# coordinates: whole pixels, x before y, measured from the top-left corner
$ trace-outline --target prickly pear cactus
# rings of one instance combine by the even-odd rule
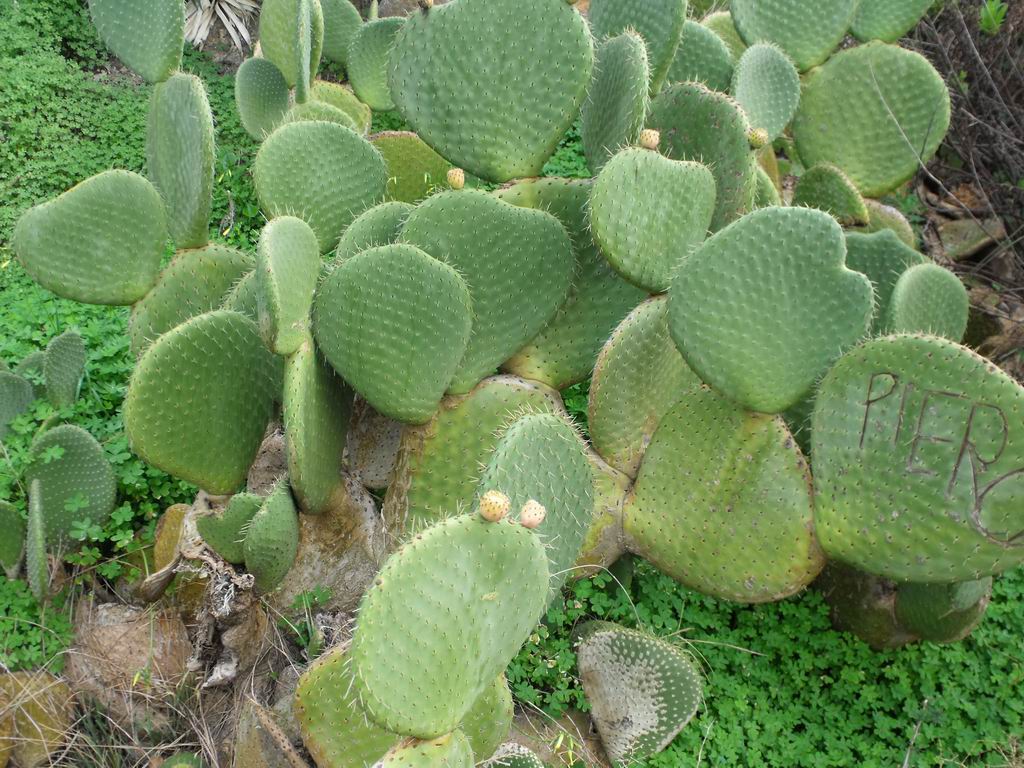
[[[913,266],[901,275],[893,290],[888,309],[886,327],[889,333],[926,333],[958,342],[962,340],[967,327],[970,306],[967,289],[955,274],[937,264],[927,263]]]
[[[86,351],[83,339],[77,331],[69,330],[55,337],[47,344],[43,369],[47,398],[54,407],[59,408],[70,406],[77,400],[84,375],[86,360]]]
[[[859,40],[866,41],[875,39],[893,43],[910,31],[920,20],[934,3],[929,0],[860,0],[858,8],[850,30]]]
[[[842,40],[853,21],[858,5],[858,0],[733,0],[730,4],[731,16],[739,33],[748,46],[762,41],[774,43],[787,53],[801,71],[805,71],[825,61]]]
[[[195,521],[197,530],[204,541],[226,561],[236,564],[245,563],[244,542],[246,532],[251,522],[264,503],[264,499],[256,494],[240,493],[232,496],[225,507],[221,510],[197,517]]]
[[[299,527],[296,509],[287,483],[281,482],[273,489],[246,527],[243,548],[245,566],[248,572],[254,576],[257,588],[266,592],[273,591],[282,581],[294,562],[299,540]]]
[[[780,136],[795,115],[800,99],[800,82],[799,75],[789,57],[778,47],[770,43],[755,43],[744,52],[736,66],[731,85],[731,93],[744,110],[753,129],[762,129],[767,132],[768,141],[773,141]]]
[[[847,267],[863,274],[871,280],[875,295],[875,309],[871,329],[874,334],[881,332],[887,321],[893,290],[901,275],[912,266],[926,263],[927,258],[905,243],[891,229],[869,234],[853,232],[846,232],[847,256]]]
[[[679,47],[687,11],[687,0],[649,0],[642,2],[635,0],[592,0],[589,12],[589,19],[595,37],[600,40],[632,30],[640,34],[646,45],[650,60],[650,74],[649,89],[652,94],[659,93]]]
[[[129,67],[150,83],[158,83],[167,79],[180,65],[183,50],[185,17],[183,4],[173,0],[89,0],[89,7],[93,22],[100,36],[113,53]]]
[[[335,63],[344,68],[346,67],[349,47],[353,38],[362,26],[363,20],[354,4],[349,0],[320,0],[324,22],[324,34],[322,50],[323,58]]]
[[[290,96],[288,84],[280,70],[268,59],[254,57],[246,60],[238,69],[235,80],[235,95],[236,105],[242,125],[249,134],[258,141],[262,141],[282,120],[289,109]]]
[[[734,68],[734,60],[731,52],[722,39],[709,28],[695,21],[688,20],[684,25],[681,41],[669,71],[667,81],[670,84],[682,82],[699,82],[716,91],[728,92],[732,83]]]
[[[388,83],[389,55],[397,35],[405,23],[405,19],[400,17],[371,20],[360,26],[350,42],[346,60],[348,78],[357,97],[373,110],[389,111],[395,109]]]
[[[991,597],[993,579],[989,578],[953,584],[903,584],[898,587],[894,609],[897,620],[907,629],[923,640],[938,643],[956,642],[967,636],[982,620]]]
[[[18,416],[28,410],[35,399],[34,385],[27,379],[15,373],[6,371],[0,371],[0,441],[5,437],[12,421]]]
[[[483,763],[483,768],[546,768],[540,759],[530,750],[515,743],[511,743],[502,746],[491,759]]]
[[[0,501],[0,527],[7,533],[0,541],[0,566],[9,577],[14,579],[21,564],[26,534],[26,524],[18,510],[11,504],[5,501]]]
[[[810,168],[799,178],[793,193],[792,205],[810,207],[825,211],[832,215],[845,227],[869,224],[869,212],[865,200],[852,182],[840,169],[826,163],[822,163]]]
[[[408,203],[393,201],[388,201],[369,209],[351,223],[342,236],[334,255],[337,263],[375,247],[393,244],[398,241],[402,228],[415,206]]]
[[[444,736],[424,741],[414,739],[406,740],[392,748],[380,761],[375,764],[373,768],[473,768],[474,758],[469,742],[460,730]]]

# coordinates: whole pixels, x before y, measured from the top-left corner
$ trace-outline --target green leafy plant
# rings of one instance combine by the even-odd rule
[[[982,32],[989,36],[995,36],[999,34],[1005,22],[1009,7],[1005,0],[985,0],[979,11],[979,26]]]

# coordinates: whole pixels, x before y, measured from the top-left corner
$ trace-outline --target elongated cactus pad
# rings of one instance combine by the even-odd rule
[[[762,602],[781,599],[802,589],[819,573],[825,562],[813,532],[810,470],[781,418],[747,412],[706,389],[686,396],[665,416],[645,453],[632,497],[627,500],[624,513],[628,546],[685,585],[716,597],[742,602]]]
[[[205,542],[225,560],[234,564],[241,564],[245,562],[244,545],[245,534],[252,520],[264,503],[263,497],[249,493],[240,493],[232,496],[225,507],[218,512],[197,516],[195,521],[198,532]]]
[[[738,61],[747,46],[737,30],[730,11],[719,11],[708,15],[701,21],[702,25],[711,30],[725,43],[733,58],[734,63]]]
[[[89,0],[90,13],[99,35],[110,50],[129,67],[150,83],[157,83],[167,79],[180,65],[183,50],[185,17],[183,4],[175,0]]]
[[[426,741],[406,740],[393,747],[373,768],[474,768],[474,758],[472,750],[464,734],[460,730],[439,738]]]
[[[0,500],[0,528],[6,533],[0,540],[0,566],[9,578],[15,578],[21,562],[26,534],[26,524],[24,519],[13,505],[5,501]]]
[[[755,211],[714,236],[680,265],[669,295],[669,329],[685,360],[702,379],[723,394],[750,409],[773,414],[787,409],[800,399],[842,351],[858,342],[868,329],[874,308],[870,280],[844,267],[845,243],[841,228],[832,217],[818,210],[795,208],[768,208]],[[740,324],[734,332],[726,331],[731,318]]]
[[[753,206],[754,211],[760,208],[783,206],[783,204],[779,190],[769,174],[759,165],[755,168],[756,180],[756,189],[754,197]]]
[[[407,543],[387,561],[361,605],[351,649],[356,691],[368,715],[378,724],[400,734],[430,739],[449,732],[463,720],[475,701],[507,665],[540,617],[548,594],[547,557],[537,534],[513,521],[489,522],[474,513],[437,523]],[[438,664],[422,664],[423,655],[440,660]]]
[[[28,519],[25,529],[26,577],[32,594],[40,604],[44,604],[49,592],[49,564],[46,549],[47,540],[45,503],[47,503],[40,481],[36,479],[30,485]]]
[[[510,743],[501,746],[492,758],[483,763],[482,768],[545,768],[544,764],[532,751],[515,743]]]
[[[371,248],[391,244],[397,241],[401,231],[414,206],[408,203],[389,201],[370,208],[353,221],[344,232],[335,251],[335,260],[340,262]]]
[[[241,485],[258,450],[271,414],[275,393],[273,356],[264,348],[255,323],[235,311],[219,310],[194,317],[162,336],[146,350],[132,376],[124,409],[125,425],[133,450],[149,463],[215,494],[232,493]]]
[[[295,560],[299,538],[299,525],[297,513],[287,482],[280,482],[271,492],[251,520],[247,528],[243,546],[245,567],[255,578],[256,587],[265,592],[273,591],[282,581]]]
[[[340,470],[352,408],[353,392],[321,357],[309,339],[287,361],[285,369],[283,416],[290,483],[300,507],[307,513],[320,513],[343,500],[345,492]]]
[[[81,335],[76,330],[69,330],[53,338],[47,345],[43,370],[47,399],[56,408],[68,407],[74,403],[78,398],[85,371],[86,357],[85,345]]]
[[[646,292],[626,282],[612,268],[595,243],[589,226],[587,208],[591,185],[589,181],[548,178],[516,184],[497,193],[500,198],[515,205],[545,210],[560,220],[571,238],[576,263],[575,276],[568,297],[548,324],[530,342],[504,363],[503,370],[550,386],[560,390],[587,378],[592,371],[598,354],[610,334],[627,313],[646,297]]]
[[[357,132],[356,124],[350,115],[338,108],[324,102],[313,100],[294,105],[284,116],[280,124],[303,121],[319,121],[336,123]]]
[[[313,298],[322,264],[315,233],[303,220],[289,216],[273,219],[262,230],[257,250],[256,269],[257,307],[261,335],[268,348],[280,355],[289,355],[298,350],[310,337],[309,320]]]
[[[900,581],[945,582],[968,581],[995,574],[1024,561],[1024,520],[1021,503],[1024,461],[1020,414],[1024,405],[1024,389],[984,359],[958,345],[932,336],[897,336],[873,340],[847,353],[831,370],[819,388],[812,424],[818,535],[829,556],[866,571]]]
[[[593,46],[586,23],[573,7],[562,0],[462,0],[410,16],[395,43],[389,74],[390,90],[399,111],[426,142],[455,165],[474,175],[495,182],[538,175],[577,115],[590,79],[593,62]],[[437,51],[445,51],[446,66],[437,67]]]
[[[731,87],[731,93],[744,110],[753,129],[763,129],[768,133],[768,141],[773,141],[781,135],[795,114],[800,101],[800,78],[792,62],[781,49],[770,43],[756,43],[748,48],[737,63]]]
[[[311,91],[313,99],[329,104],[347,113],[354,120],[361,134],[366,134],[371,126],[372,114],[370,108],[359,100],[350,88],[331,82],[318,80],[313,83]]]
[[[846,173],[865,196],[880,196],[907,180],[934,155],[948,130],[950,118],[950,99],[947,86],[929,62],[919,54],[894,46],[876,42],[843,51],[806,78],[800,106],[791,130],[804,165],[831,163]]]
[[[657,296],[638,306],[613,333],[598,357],[590,389],[588,409],[588,423],[593,444],[604,460],[623,473],[635,478],[643,454],[662,417],[687,393],[699,389],[703,383],[687,366],[671,338],[668,326],[668,298]]]
[[[671,159],[701,162],[711,169],[716,186],[716,207],[710,229],[717,231],[738,217],[751,206],[756,182],[748,135],[751,128],[740,107],[727,95],[715,92],[698,83],[681,83],[669,87],[653,100],[647,126],[660,132],[660,151]]]
[[[254,163],[254,178],[261,205],[269,217],[289,215],[304,219],[316,233],[321,252],[327,252],[335,247],[342,232],[355,217],[381,200],[385,192],[387,173],[384,159],[372,145],[356,133],[338,124],[317,121],[286,124],[273,132],[261,146]]]
[[[143,177],[127,171],[107,171],[84,181],[53,200],[30,209],[17,221],[12,238],[13,248],[25,270],[41,285],[63,297],[86,303],[118,305],[131,304],[144,296],[156,280],[168,235],[163,202],[157,190]]]
[[[377,411],[402,422],[423,423],[433,415],[467,348],[472,322],[470,293],[457,271],[411,245],[397,244],[370,249],[342,263],[323,282],[317,292],[314,310],[314,329],[318,346],[332,365]]]
[[[647,149],[632,148],[621,151],[607,163],[594,183],[590,198],[590,219],[594,238],[613,267],[630,282],[652,292],[663,292],[668,289],[677,265],[704,241],[715,211],[715,181],[711,171],[699,162],[673,160]],[[645,199],[645,206],[635,206],[635,199]]]
[[[68,537],[75,521],[88,521],[102,526],[113,509],[116,498],[116,483],[113,471],[99,443],[86,430],[70,425],[61,425],[41,434],[32,442],[31,461],[24,476],[28,484],[38,481],[42,491],[47,543],[58,544]]]
[[[760,42],[775,43],[787,53],[802,72],[825,61],[842,40],[851,24],[857,9],[858,0],[734,0],[729,7],[737,30],[748,45]]]
[[[557,412],[563,410],[559,393],[541,384],[509,376],[487,378],[466,395],[444,397],[433,418],[423,426],[405,430],[402,437],[394,478],[385,497],[384,516],[393,529],[415,530],[456,510],[467,510],[474,501],[480,471],[497,444],[500,430],[516,416],[528,411],[548,410]]]
[[[822,163],[808,169],[799,179],[793,192],[792,205],[815,208],[831,214],[845,227],[857,225],[866,225],[869,221],[869,213],[864,199],[851,180],[838,168],[832,165]]]
[[[486,687],[467,714],[460,726],[460,730],[464,733],[472,749],[473,756],[481,761],[491,756],[509,735],[513,719],[514,709],[512,695],[503,672],[495,680],[492,684]]]
[[[577,650],[577,665],[595,724],[609,758],[616,765],[628,764],[656,753],[665,748],[694,716],[703,698],[703,678],[695,660],[690,654],[669,643],[642,632],[603,622],[590,622],[579,630],[580,640]]]
[[[875,39],[893,43],[910,31],[920,20],[934,3],[930,0],[859,0],[859,5],[850,30],[859,40],[866,41]]]
[[[284,76],[274,63],[266,59],[253,57],[245,60],[238,69],[235,79],[235,101],[241,122],[246,131],[256,140],[261,141],[274,130],[289,110],[289,88]],[[350,0],[336,0],[341,3]]]
[[[254,261],[251,255],[222,245],[212,244],[203,248],[179,252],[162,272],[153,288],[133,307],[128,327],[132,351],[137,357],[157,338],[191,317],[219,308],[241,279],[252,272]]]
[[[927,262],[927,258],[901,241],[895,233],[889,230],[883,230],[873,234],[867,234],[851,232],[846,233],[847,252],[846,267],[866,275],[871,280],[875,294],[875,310],[871,331],[877,335],[883,329],[888,317],[892,293],[901,275],[910,267]]]
[[[620,148],[636,144],[643,129],[649,103],[649,91],[650,71],[646,48],[642,37],[634,31],[629,31],[598,44],[595,54],[594,71],[581,112],[580,134],[587,163],[592,173],[597,174],[607,162]]]
[[[893,290],[887,313],[886,331],[890,333],[920,332],[942,337],[958,343],[962,340],[967,327],[970,305],[967,289],[955,274],[937,264],[927,263],[913,266],[901,275]]]
[[[372,20],[360,26],[351,40],[347,56],[346,68],[349,80],[356,95],[373,110],[392,111],[395,107],[388,84],[388,71],[389,57],[395,38],[404,25],[406,20],[400,16]]]
[[[12,421],[27,410],[35,399],[33,384],[27,379],[15,373],[7,372],[0,372],[0,441],[5,437]]]
[[[682,82],[701,82],[713,91],[728,92],[732,83],[735,59],[724,41],[708,27],[689,19],[684,25],[683,32],[680,44],[668,73],[667,82],[670,84]]]
[[[473,327],[469,345],[450,384],[449,392],[465,393],[494,371],[540,331],[554,315],[568,295],[574,265],[570,237],[555,217],[545,212],[513,206],[481,191],[465,190],[436,194],[413,211],[403,228],[402,239],[453,266],[467,282],[473,302]],[[457,6],[445,6],[430,13],[435,14]]]
[[[595,37],[600,40],[621,34],[628,30],[634,30],[640,34],[646,45],[650,61],[650,72],[649,89],[652,94],[658,93],[663,85],[680,43],[687,10],[687,0],[649,0],[643,3],[632,0],[591,0],[589,18]]]
[[[322,54],[324,58],[344,68],[347,64],[348,49],[352,39],[363,23],[359,12],[351,0],[320,0],[324,23],[324,32]]]
[[[193,75],[177,73],[155,87],[149,104],[146,146],[148,176],[165,201],[169,234],[179,249],[203,247],[208,242],[215,158],[213,117],[202,80]]]
[[[265,0],[262,5],[259,20],[259,38],[264,56],[279,68],[289,87],[297,88],[297,101],[305,101],[304,94],[318,69],[322,51],[324,31],[324,22],[322,10],[319,0]]]
[[[388,131],[374,135],[370,140],[384,157],[388,168],[387,199],[409,203],[418,203],[436,190],[448,188],[446,176],[452,166],[413,132]]]
[[[992,582],[990,578],[952,584],[901,584],[898,588],[895,601],[895,616],[902,626],[923,640],[939,643],[957,642],[967,636],[981,621],[991,598]]]

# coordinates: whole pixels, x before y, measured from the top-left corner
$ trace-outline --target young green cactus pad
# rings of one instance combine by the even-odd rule
[[[167,79],[180,65],[183,50],[185,17],[183,4],[175,0],[89,0],[89,6],[94,25],[107,47],[125,64],[150,83],[158,83]]]
[[[781,599],[802,589],[819,573],[825,562],[813,532],[810,470],[781,418],[747,412],[706,389],[685,396],[664,416],[644,456],[633,493],[623,510],[628,546],[689,587],[720,598],[742,602],[762,602]]]
[[[243,564],[245,560],[244,545],[245,533],[250,523],[263,504],[263,497],[249,493],[240,493],[232,496],[225,507],[221,510],[210,514],[197,516],[195,520],[197,531],[207,545],[229,563]]]
[[[340,502],[345,493],[340,468],[352,409],[353,393],[345,383],[318,354],[310,339],[286,361],[284,387],[283,416],[290,483],[300,507],[306,512],[317,514]]]
[[[886,330],[891,333],[912,332],[927,333],[957,342],[962,340],[967,327],[970,305],[967,290],[959,278],[952,272],[934,263],[925,263],[911,267],[901,275],[893,290],[887,313]]]
[[[423,524],[436,521],[453,510],[467,509],[475,497],[480,469],[488,459],[497,443],[500,430],[515,416],[527,411],[548,410],[555,412],[564,410],[558,393],[541,384],[509,376],[497,376],[483,381],[467,395],[446,397],[431,420],[421,427],[406,429],[403,433],[394,477],[385,499],[384,516],[390,525],[398,529],[414,530]]]
[[[85,371],[86,355],[85,345],[81,335],[76,330],[69,330],[55,337],[48,343],[45,354],[43,371],[47,398],[56,409],[72,405],[78,398]]]
[[[574,267],[571,240],[557,218],[546,212],[514,206],[479,190],[447,191],[431,197],[412,212],[403,229],[402,239],[447,262],[462,275],[468,285],[473,303],[473,325],[471,339],[448,391],[465,394],[537,334],[567,298]],[[431,16],[461,6],[460,2],[431,11]],[[479,0],[469,0],[470,7]]]
[[[120,305],[131,304],[144,296],[156,280],[167,239],[167,229],[163,202],[158,192],[146,179],[132,172],[114,170],[105,172],[84,181],[53,200],[31,208],[19,219],[12,237],[13,248],[25,270],[44,287],[63,297],[86,303]]]
[[[372,145],[356,133],[338,124],[316,121],[285,124],[274,131],[261,146],[254,164],[254,180],[261,204],[268,217],[291,215],[304,219],[316,233],[321,253],[335,248],[342,232],[355,217],[382,199],[386,189],[387,171],[383,157]]]
[[[311,100],[303,103],[298,103],[289,109],[280,124],[303,121],[320,121],[336,123],[357,132],[357,126],[350,115],[338,108],[324,102]]]
[[[690,654],[667,642],[642,632],[603,622],[591,622],[580,628],[577,661],[580,676],[596,727],[609,758],[616,765],[630,764],[663,750],[693,717],[703,698],[703,679],[697,664]]]
[[[9,578],[15,578],[21,562],[26,534],[26,523],[16,508],[10,503],[0,500],[0,529],[6,533],[0,539],[0,566]]]
[[[193,317],[162,336],[146,350],[132,376],[124,408],[125,425],[133,450],[149,463],[215,494],[233,493],[241,485],[258,450],[271,415],[275,393],[275,370],[271,354],[264,348],[255,323],[235,311],[219,310]]]
[[[49,565],[46,549],[47,537],[44,493],[40,482],[37,478],[31,482],[30,487],[28,519],[25,531],[26,577],[32,593],[39,603],[44,603],[49,592]]]
[[[663,296],[650,299],[637,307],[612,334],[599,356],[595,367],[589,394],[588,423],[594,447],[611,466],[635,478],[643,454],[662,417],[682,396],[701,387],[702,383],[686,364],[672,341],[668,328],[668,299]]]
[[[677,264],[704,241],[715,211],[715,181],[710,170],[701,163],[668,159],[653,150],[634,148],[621,151],[607,163],[594,183],[590,198],[590,219],[594,238],[613,267],[630,282],[652,292],[664,292],[669,288]],[[643,206],[634,205],[637,198],[646,201]]]
[[[281,71],[289,87],[297,88],[297,101],[305,101],[304,95],[312,77],[318,70],[322,51],[324,32],[323,12],[319,0],[265,0],[262,5],[259,21],[259,37],[263,55]]]
[[[514,707],[511,691],[503,672],[480,695],[460,725],[460,729],[466,736],[475,757],[483,760],[493,755],[503,741],[509,736],[514,714]]]
[[[698,83],[681,83],[669,87],[653,100],[647,126],[660,132],[660,149],[668,158],[701,162],[710,168],[714,177],[716,190],[716,208],[710,229],[717,231],[741,215],[750,205],[755,186],[754,166],[748,136],[750,129],[747,119],[738,105],[727,95],[715,92]]]
[[[646,45],[650,61],[649,89],[653,95],[660,91],[680,44],[687,8],[687,0],[657,0],[642,2],[635,0],[592,0],[589,13],[590,24],[597,39],[602,40],[633,29],[639,33]]]
[[[732,55],[734,63],[738,61],[747,46],[737,30],[730,11],[719,11],[710,14],[701,20],[701,24],[715,33],[724,43]]]
[[[460,730],[439,738],[426,741],[411,739],[403,741],[391,749],[373,768],[474,768],[474,757],[469,742]]]
[[[774,42],[787,53],[802,72],[824,62],[842,40],[851,24],[857,9],[858,0],[733,0],[729,7],[737,30],[748,45],[760,42]]]
[[[177,753],[161,763],[161,768],[202,768],[203,763],[199,755],[195,753]]]
[[[242,125],[254,139],[261,141],[274,130],[288,112],[290,96],[287,82],[279,69],[268,59],[252,57],[245,60],[238,69],[235,79],[235,95],[236,105]],[[350,0],[336,0],[347,4]]]
[[[270,592],[277,588],[294,562],[299,542],[299,525],[297,512],[287,482],[280,482],[271,492],[251,520],[246,531],[243,546],[244,560],[247,571],[254,576],[256,587],[265,592]]]
[[[516,743],[508,743],[500,747],[493,757],[482,764],[482,768],[545,768],[543,762],[530,750]]]
[[[901,584],[898,588],[895,601],[895,616],[902,626],[923,640],[938,643],[956,642],[965,638],[982,620],[991,597],[992,578],[952,584]]]
[[[680,44],[668,73],[667,81],[669,84],[683,82],[701,82],[713,91],[728,92],[732,83],[734,68],[734,60],[732,54],[721,37],[704,25],[688,19],[684,25]]]
[[[920,20],[934,3],[930,0],[860,0],[858,10],[854,18],[851,29],[852,34],[862,41],[875,39],[893,43],[910,31]]]
[[[839,168],[823,162],[807,170],[799,179],[793,192],[792,205],[815,208],[831,214],[845,227],[857,225],[867,225],[869,221],[869,213],[864,199],[851,180]]]
[[[816,498],[816,523],[820,542],[829,556],[868,572],[900,581],[951,583],[991,576],[1024,561],[1021,504],[1024,458],[1020,414],[1024,404],[1024,390],[992,364],[961,346],[931,336],[896,336],[871,341],[847,353],[827,375],[817,393],[812,432]]]
[[[313,298],[322,264],[315,232],[302,220],[289,215],[271,220],[262,230],[257,250],[256,267],[257,310],[261,336],[270,350],[284,357],[293,353],[310,337],[309,319]]]
[[[489,181],[502,182],[515,178],[536,176],[576,117],[590,79],[593,62],[593,45],[587,25],[576,9],[563,0],[462,0],[410,16],[398,37],[391,58],[388,83],[398,109],[424,141],[459,168]],[[437,51],[445,51],[447,66],[437,67]]]
[[[322,57],[344,68],[347,64],[348,50],[351,41],[362,25],[363,21],[357,9],[350,0],[320,0],[324,23],[324,31],[322,51]]]
[[[871,331],[874,335],[881,332],[887,319],[893,290],[901,275],[910,267],[927,262],[927,258],[903,242],[893,231],[887,229],[871,234],[846,232],[847,253],[846,266],[865,275],[871,280],[875,294],[875,310]]]
[[[179,252],[162,272],[153,288],[133,306],[128,328],[132,353],[139,357],[154,340],[192,317],[219,308],[239,281],[253,270],[254,262],[251,255],[222,245],[212,244],[203,248]]]
[[[472,326],[472,304],[466,284],[453,267],[437,260],[412,245],[396,244],[373,248],[344,261],[322,283],[317,291],[313,321],[317,344],[332,366],[379,412],[397,420],[413,424],[426,422],[434,413],[467,348]]]
[[[805,79],[801,103],[792,127],[797,149],[806,166],[829,162],[844,171],[866,196],[877,197],[893,189],[908,179],[935,154],[950,125],[950,97],[945,83],[929,62],[919,54],[891,45],[874,42],[841,52]]]
[[[604,41],[596,48],[593,74],[581,112],[580,132],[585,156],[591,172],[597,174],[614,154],[622,147],[635,145],[643,128],[649,103],[648,85],[650,76],[647,53],[643,39],[636,32],[628,31],[618,36]]]
[[[47,543],[54,545],[66,540],[76,521],[87,521],[101,526],[113,510],[116,498],[116,483],[113,471],[99,443],[87,431],[72,425],[62,425],[42,433],[32,442],[31,461],[25,473],[25,480],[30,485],[37,480],[44,499],[42,509],[45,521]]]
[[[311,94],[314,99],[331,105],[347,113],[354,120],[361,134],[366,134],[370,127],[372,119],[372,113],[369,107],[361,102],[349,88],[332,82],[317,80],[312,85]]]
[[[612,268],[593,240],[588,220],[587,207],[591,185],[589,181],[547,178],[518,183],[499,192],[499,198],[515,205],[546,210],[560,220],[570,236],[576,261],[575,277],[568,297],[548,324],[530,342],[504,363],[503,370],[550,386],[560,390],[587,378],[593,369],[597,355],[611,332],[630,310],[646,297],[646,292],[626,282]]]
[[[490,523],[475,513],[439,522],[408,542],[387,561],[361,605],[351,649],[356,691],[370,719],[396,733],[431,739],[457,728],[475,701],[507,665],[540,617],[548,595],[548,570],[545,549],[536,533],[512,521]],[[423,658],[437,658],[438,664],[423,664]]]
[[[406,20],[400,17],[371,20],[360,26],[350,43],[346,67],[348,78],[356,95],[373,110],[390,111],[395,108],[388,84],[388,72],[389,54],[398,33],[404,25]]]
[[[818,210],[797,208],[767,208],[753,212],[716,235],[681,263],[669,294],[669,328],[685,360],[702,379],[723,394],[752,410],[776,414],[794,405],[807,392],[843,349],[855,344],[868,330],[873,310],[872,288],[869,279],[844,267],[845,243],[842,230],[832,217]],[[727,331],[731,318],[739,323],[734,334]]]
[[[898,209],[871,199],[864,200],[868,213],[868,225],[861,227],[853,228],[853,231],[861,232],[867,234],[888,230],[896,234],[901,241],[911,248],[917,248],[917,236],[908,220]]]
[[[34,388],[30,381],[17,374],[5,371],[0,373],[0,441],[5,437],[11,422],[18,416],[27,410],[35,399]]]
[[[339,263],[373,247],[388,245],[396,242],[405,223],[415,206],[408,203],[389,201],[370,208],[354,220],[343,233],[335,253],[335,260]]]
[[[780,136],[795,114],[800,101],[800,78],[792,62],[780,48],[770,43],[756,43],[746,50],[736,66],[731,88],[731,93],[744,110],[752,128],[766,130],[769,141],[773,141]]]
[[[526,503],[533,500],[544,506],[548,513],[537,533],[547,549],[552,595],[556,593],[571,574],[571,569],[579,556],[584,539],[591,522],[594,505],[592,474],[583,443],[572,424],[559,413],[532,413],[520,417],[505,430],[489,460],[478,485],[480,497],[490,491],[500,491],[510,499],[512,511],[521,510]]]
[[[397,131],[380,132],[371,138],[371,142],[384,156],[388,168],[387,199],[409,203],[418,203],[432,193],[435,189],[448,187],[446,176],[452,166],[414,133]]]
[[[179,249],[203,247],[208,242],[215,158],[213,117],[202,81],[194,75],[177,73],[154,88],[148,112],[146,147],[149,178],[160,193],[166,206],[168,233]]]

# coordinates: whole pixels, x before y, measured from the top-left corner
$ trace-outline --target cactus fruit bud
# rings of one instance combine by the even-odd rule
[[[748,136],[750,146],[754,149],[760,149],[769,143],[770,137],[766,129],[760,128],[754,128],[749,131]]]
[[[455,190],[462,190],[465,186],[465,173],[463,169],[459,168],[451,168],[447,173],[447,180],[450,187]]]
[[[646,129],[640,132],[639,142],[641,147],[648,150],[657,150],[660,140],[660,132],[652,129]]]
[[[532,499],[524,504],[520,512],[520,521],[523,526],[529,529],[535,529],[543,522],[547,513],[545,507],[535,500]]]
[[[490,522],[497,522],[506,517],[511,507],[511,501],[507,495],[497,490],[492,490],[487,492],[481,497],[479,505],[479,512],[484,519]]]
[[[434,0],[419,0],[418,4],[422,10],[427,11],[432,8],[434,4]]]

